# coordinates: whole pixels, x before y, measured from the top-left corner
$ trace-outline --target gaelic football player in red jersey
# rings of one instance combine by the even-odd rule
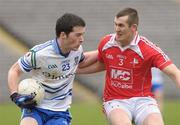
[[[119,12],[118,12],[114,19],[115,34],[106,35],[101,41],[98,47],[98,51],[90,56],[97,56],[97,62],[92,65],[88,67],[80,67],[76,72],[80,74],[93,73],[100,71],[106,70],[106,75],[104,92],[103,99],[103,106],[108,120],[111,125],[132,125],[133,121],[137,125],[164,125],[162,117],[156,101],[151,90],[152,85],[151,82],[152,75],[151,74],[151,68],[154,67],[158,68],[166,74],[176,82],[180,87],[180,71],[160,48],[154,44],[144,37],[139,35],[137,31],[138,27],[138,13],[135,9],[131,8],[126,8]]]

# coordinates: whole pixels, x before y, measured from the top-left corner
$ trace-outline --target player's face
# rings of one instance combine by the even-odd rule
[[[77,51],[80,45],[81,45],[84,40],[85,27],[77,26],[75,27],[74,27],[72,32],[69,33],[66,37],[65,45],[67,49],[76,51],[76,49]]]
[[[125,16],[117,18],[115,17],[114,21],[114,25],[116,33],[116,38],[115,38],[118,43],[122,46],[124,46],[129,45],[129,44],[133,38],[134,31],[132,27],[130,25],[129,27],[128,20],[128,16]]]

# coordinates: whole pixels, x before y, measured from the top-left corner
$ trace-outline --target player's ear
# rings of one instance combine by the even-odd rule
[[[131,27],[132,31],[134,32],[138,31],[137,30],[138,25],[137,24],[133,24]]]
[[[65,39],[67,36],[68,35],[64,32],[61,32],[60,34],[60,38]]]

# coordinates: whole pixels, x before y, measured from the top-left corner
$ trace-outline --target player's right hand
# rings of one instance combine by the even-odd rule
[[[37,105],[36,101],[32,99],[35,97],[32,95],[22,95],[16,92],[14,93],[10,96],[10,97],[13,102],[18,106],[21,108],[32,108]]]

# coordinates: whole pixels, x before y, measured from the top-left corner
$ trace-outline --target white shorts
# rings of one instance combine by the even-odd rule
[[[117,99],[109,101],[103,103],[103,105],[107,118],[109,117],[109,113],[113,110],[118,108],[122,109],[126,112],[127,112],[130,119],[132,122],[133,120],[136,125],[142,125],[142,124],[144,120],[148,115],[153,113],[157,113],[161,114],[157,103],[155,99],[151,97],[132,97],[134,98],[126,99]]]

